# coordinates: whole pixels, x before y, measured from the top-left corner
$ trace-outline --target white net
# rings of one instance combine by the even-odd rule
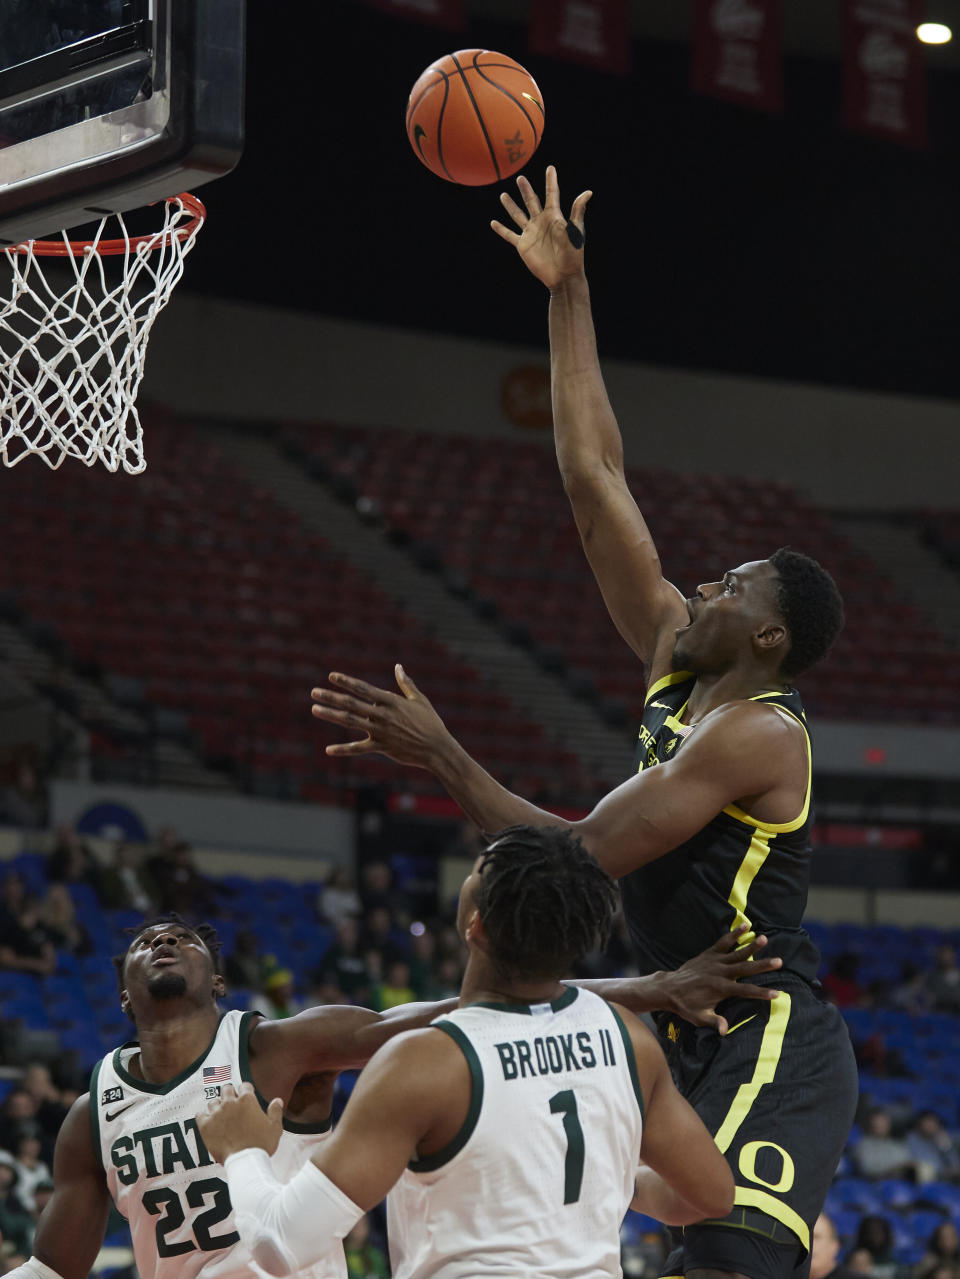
[[[8,468],[36,454],[55,470],[68,456],[92,467],[99,460],[113,473],[120,467],[132,474],[145,470],[142,430],[135,400],[144,371],[147,341],[154,322],[183,273],[184,259],[194,244],[203,220],[203,207],[190,196],[167,199],[163,227],[151,235],[131,237],[120,214],[103,218],[93,239],[73,248],[66,232],[56,244],[58,256],[38,251],[39,241],[3,250],[11,271],[10,296],[0,300],[0,457]],[[107,240],[104,233],[112,219],[119,225],[120,239]]]

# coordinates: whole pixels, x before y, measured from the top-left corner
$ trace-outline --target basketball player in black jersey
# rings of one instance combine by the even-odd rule
[[[500,198],[517,229],[492,224],[549,290],[552,391],[558,461],[585,551],[612,618],[647,670],[648,693],[640,733],[638,772],[573,827],[604,868],[621,881],[624,908],[643,971],[675,968],[721,929],[748,925],[745,937],[762,930],[784,967],[774,978],[781,994],[763,1008],[734,999],[722,1009],[730,1029],[725,1036],[663,1012],[657,1022],[676,1080],[727,1155],[736,1181],[735,1210],[725,1219],[687,1227],[665,1273],[696,1279],[782,1279],[806,1268],[812,1228],[845,1145],[857,1098],[857,1075],[849,1039],[838,1012],[820,999],[814,983],[819,957],[802,924],[809,875],[811,756],[803,709],[792,680],[825,655],[843,624],[842,604],[833,580],[815,561],[788,549],[734,568],[687,599],[662,576],[657,550],[625,480],[621,438],[601,376],[583,261],[585,192],[575,200],[568,220],[561,210],[555,169],[548,168],[543,206],[526,178],[518,178],[523,208],[505,194]],[[451,737],[429,703],[398,665],[399,695],[338,674],[313,694],[315,716],[360,733],[360,739],[327,747],[329,754],[352,755],[376,752],[431,770],[479,827],[489,833],[511,824],[556,824],[559,819],[501,788]]]

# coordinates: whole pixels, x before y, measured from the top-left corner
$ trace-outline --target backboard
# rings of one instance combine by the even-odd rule
[[[200,185],[230,171],[242,150],[245,0],[2,0],[0,7],[0,247],[86,223],[109,212],[123,212]]]

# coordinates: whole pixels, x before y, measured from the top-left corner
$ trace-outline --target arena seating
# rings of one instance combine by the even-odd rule
[[[604,695],[625,700],[634,714],[643,697],[639,664],[612,627],[592,580],[551,455],[534,443],[320,423],[285,428],[286,448],[369,506],[376,502],[389,533],[438,558],[452,581],[463,580],[477,596],[490,598],[506,622],[527,630],[537,646],[568,670],[594,681]],[[787,544],[821,559],[834,575],[846,601],[847,625],[829,661],[803,678],[804,699],[813,714],[829,717],[955,724],[960,715],[960,675],[944,643],[895,592],[878,567],[858,553],[824,515],[787,484],[634,468],[628,477],[660,548],[666,576],[687,593],[737,564]]]
[[[141,476],[77,470],[62,484],[44,466],[23,467],[3,477],[5,533],[17,554],[4,557],[0,577],[6,605],[38,642],[100,678],[115,697],[148,712],[157,728],[194,739],[208,759],[237,773],[244,784],[259,794],[337,802],[356,787],[398,778],[397,766],[376,756],[359,762],[328,757],[322,752],[336,734],[309,714],[309,689],[337,667],[381,685],[392,685],[394,656],[416,654],[417,669],[429,674],[430,693],[452,729],[484,763],[536,795],[548,782],[558,796],[569,795],[582,773],[577,758],[548,739],[540,726],[530,722],[370,581],[360,575],[262,489],[255,487],[228,464],[216,447],[179,422],[153,421],[150,468]],[[412,770],[403,775],[404,788],[427,793],[439,792],[428,774]],[[93,748],[107,755],[118,747],[107,735],[94,733]]]

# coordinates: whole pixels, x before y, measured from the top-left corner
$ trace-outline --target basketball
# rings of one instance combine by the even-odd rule
[[[418,158],[437,176],[458,184],[476,186],[499,182],[521,169],[535,152],[543,135],[544,104],[536,82],[522,66],[506,55],[483,49],[466,49],[442,57],[427,68],[412,87],[406,111],[407,136]]]

